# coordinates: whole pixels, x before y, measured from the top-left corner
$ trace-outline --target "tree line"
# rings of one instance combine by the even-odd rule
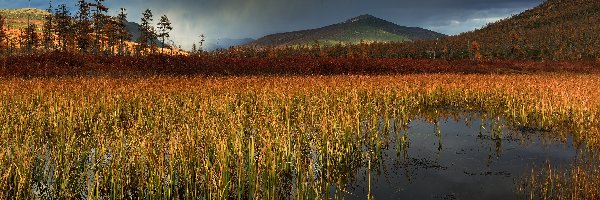
[[[210,52],[201,52],[195,43],[190,54],[196,56],[226,58],[243,58],[322,57],[345,58],[389,58],[467,60],[475,60],[480,61],[502,59],[515,60],[534,60],[538,61],[553,60],[600,60],[600,22],[600,0],[553,0],[546,2],[535,8],[501,21],[487,25],[485,28],[437,40],[426,40],[407,42],[375,43],[324,45],[318,43],[280,47],[259,47],[245,46]],[[0,31],[0,46],[12,52],[15,48],[25,52],[40,51],[59,51],[92,54],[127,55],[143,55],[163,53],[174,45],[167,45],[172,28],[171,23],[166,15],[161,16],[157,24],[153,21],[153,12],[148,9],[143,12],[139,28],[140,36],[133,44],[131,34],[127,29],[127,14],[125,9],[121,9],[117,16],[109,16],[107,7],[103,4],[104,0],[96,0],[90,3],[83,0],[79,0],[77,4],[78,12],[72,16],[66,5],[62,4],[53,10],[52,6],[47,10],[53,14],[46,16],[40,34],[35,25],[30,24],[22,30],[18,42],[10,42],[5,31]],[[0,25],[3,26],[4,21],[0,16]],[[200,45],[205,41],[202,35]]]
[[[128,29],[126,9],[122,8],[115,17],[108,14],[109,8],[104,4],[104,0],[95,0],[91,2],[84,0],[79,0],[76,5],[77,11],[73,15],[66,4],[61,4],[54,8],[51,3],[47,10],[49,14],[44,16],[43,24],[39,27],[33,23],[28,23],[26,27],[20,29],[18,37],[11,38],[6,27],[6,18],[0,15],[0,47],[2,51],[10,54],[21,53],[31,53],[57,51],[101,55],[144,55],[158,53],[171,52],[173,45],[166,45],[170,37],[170,33],[173,29],[171,22],[166,15],[161,16],[157,24],[153,24],[153,12],[149,9],[145,10],[139,27],[140,37],[133,41],[133,36]]]

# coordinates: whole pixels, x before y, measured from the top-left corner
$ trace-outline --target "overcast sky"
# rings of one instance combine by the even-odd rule
[[[400,25],[421,27],[446,34],[452,35],[479,28],[488,23],[516,14],[540,4],[544,0],[105,0],[106,4],[111,8],[110,13],[115,14],[119,8],[123,7],[127,9],[129,14],[129,21],[139,22],[140,13],[148,7],[154,12],[156,22],[160,15],[166,14],[171,20],[175,29],[171,35],[176,42],[186,47],[190,47],[192,42],[197,41],[200,34],[205,34],[209,40],[215,40],[221,38],[258,38],[271,33],[283,32],[320,27],[344,21],[353,17],[364,14],[369,14],[382,18]],[[28,7],[28,0],[0,0],[0,7],[7,8]],[[46,9],[48,5],[48,0],[31,0],[32,7]],[[76,0],[52,0],[54,6],[64,3],[75,6]]]

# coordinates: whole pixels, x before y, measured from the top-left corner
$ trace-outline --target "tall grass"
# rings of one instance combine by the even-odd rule
[[[138,198],[148,199],[169,198],[194,199],[278,199],[289,197],[300,199],[344,198],[345,186],[353,182],[358,171],[364,167],[375,170],[381,162],[381,152],[394,140],[404,141],[407,135],[401,131],[413,118],[428,109],[474,110],[505,118],[516,126],[548,130],[564,138],[566,134],[573,134],[576,140],[593,148],[600,143],[598,133],[599,93],[592,84],[600,81],[600,76],[590,75],[567,76],[557,75],[412,75],[400,76],[278,77],[211,78],[191,77],[109,78],[7,79],[0,82],[0,194],[4,198]],[[389,131],[397,133],[398,138],[390,138]]]
[[[600,199],[600,158],[595,157],[589,158],[580,158],[568,168],[554,168],[549,165],[533,168],[530,174],[522,179],[519,185],[517,185],[517,191],[530,199]],[[597,151],[591,155],[598,155]]]

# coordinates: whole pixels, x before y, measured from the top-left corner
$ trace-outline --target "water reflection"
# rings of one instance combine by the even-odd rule
[[[514,199],[519,197],[515,191],[515,184],[535,166],[544,166],[547,162],[554,166],[567,166],[577,158],[578,150],[573,144],[571,137],[557,138],[540,130],[526,129],[512,126],[498,118],[491,118],[475,113],[462,113],[451,116],[437,117],[425,116],[409,122],[404,126],[391,126],[389,145],[382,150],[380,158],[370,168],[364,167],[359,170],[355,181],[347,185],[344,197],[348,199],[364,199],[370,194],[377,199]]]

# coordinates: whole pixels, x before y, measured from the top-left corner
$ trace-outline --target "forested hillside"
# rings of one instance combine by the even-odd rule
[[[293,48],[249,49],[237,49],[229,52],[241,56],[257,56],[280,55],[291,56],[304,55],[342,57],[406,58],[451,59],[465,59],[482,60],[497,59],[542,60],[594,60],[600,58],[600,0],[549,0],[538,6],[522,13],[488,25],[480,29],[449,37],[430,40],[420,40],[412,42],[401,42],[361,44],[346,46],[341,45],[317,46],[305,46]]]
[[[522,13],[488,25],[484,28],[464,33],[457,36],[450,37],[437,41],[418,42],[405,45],[399,45],[397,54],[402,56],[417,57],[458,58],[487,59],[566,60],[596,59],[600,57],[600,0],[548,0],[540,5]]]
[[[463,43],[467,40],[475,41],[481,46],[482,54],[488,57],[509,57],[537,59],[543,58],[566,59],[599,58],[600,52],[600,1],[596,0],[549,0],[539,6],[514,17],[492,24],[482,29],[471,32],[449,39],[452,43]]]

